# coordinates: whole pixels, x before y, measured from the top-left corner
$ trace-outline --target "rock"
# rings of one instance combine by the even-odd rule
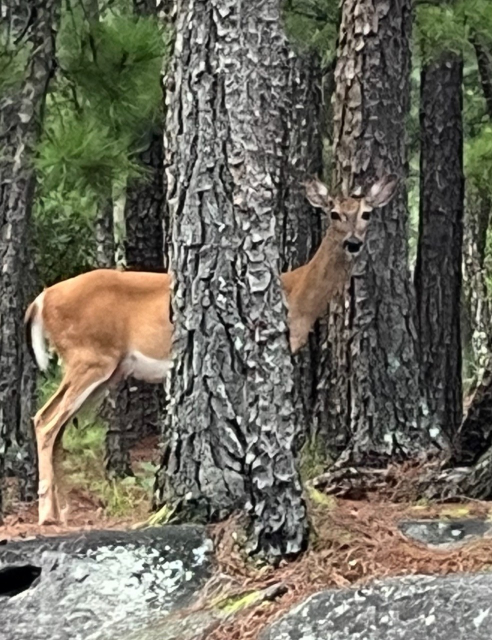
[[[425,544],[429,547],[445,550],[462,546],[473,540],[489,535],[492,530],[492,523],[479,519],[470,519],[434,520],[403,521],[398,525],[404,535],[417,541]]]
[[[116,637],[124,638],[179,609],[188,606],[210,575],[211,568],[210,555],[212,544],[202,527],[182,525],[162,527],[130,532],[107,531],[89,532],[74,536],[42,538],[24,542],[10,542],[0,547],[0,637],[5,640],[103,640]]]
[[[325,591],[314,595],[293,609],[264,631],[260,636],[260,640],[349,640],[459,640],[490,640],[492,624],[492,574],[458,574],[453,576],[437,577],[417,576],[376,582],[364,588]]]

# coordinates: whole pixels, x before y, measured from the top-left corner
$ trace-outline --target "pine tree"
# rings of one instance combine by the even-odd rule
[[[292,399],[292,366],[286,338],[286,318],[279,281],[279,256],[275,230],[289,141],[281,134],[291,107],[288,102],[289,50],[280,28],[278,1],[242,3],[235,0],[185,1],[178,4],[173,93],[168,97],[167,143],[168,202],[173,224],[172,270],[175,278],[173,308],[175,365],[171,382],[168,428],[171,435],[157,479],[156,503],[207,520],[217,520],[240,508],[246,508],[252,519],[251,548],[270,557],[299,552],[304,545],[306,530],[306,515],[293,454],[296,427]]]
[[[23,346],[22,322],[27,296],[32,293],[29,236],[29,227],[34,198],[35,180],[33,160],[40,133],[40,128],[49,81],[54,68],[54,35],[59,7],[59,0],[33,0],[33,11],[28,11],[25,3],[20,0],[10,0],[6,5],[6,31],[12,39],[5,41],[8,48],[24,33],[27,49],[27,63],[21,74],[20,84],[2,93],[0,104],[0,145],[2,149],[0,160],[0,227],[2,231],[0,242],[0,268],[2,275],[0,285],[0,481],[4,475],[3,462],[6,449],[27,424],[25,416],[31,412],[33,369],[24,368],[26,356]],[[34,459],[23,461],[34,469]],[[22,393],[30,393],[23,400]]]
[[[463,148],[463,97],[462,93],[463,71],[463,57],[453,52],[443,52],[425,62],[422,68],[420,118],[421,125],[420,214],[419,240],[415,280],[417,296],[421,394],[434,429],[438,429],[447,440],[448,448],[455,441],[462,419],[462,371],[460,321],[462,248],[464,205]]]
[[[334,130],[335,184],[345,193],[365,187],[366,182],[383,173],[395,173],[401,177],[399,193],[381,216],[376,213],[351,284],[346,312],[332,318],[333,327],[331,348],[334,367],[332,374],[332,434],[351,445],[346,452],[355,461],[362,464],[380,464],[386,460],[411,456],[427,449],[428,436],[419,426],[418,404],[418,369],[414,322],[414,298],[408,271],[406,174],[407,160],[405,128],[409,108],[411,13],[411,2],[406,0],[389,3],[384,0],[366,1],[344,0],[335,81]]]

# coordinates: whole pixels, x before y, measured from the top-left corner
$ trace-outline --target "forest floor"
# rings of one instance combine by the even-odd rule
[[[17,500],[15,482],[11,481],[7,486],[4,525],[0,527],[0,539],[26,538],[38,535],[57,535],[95,529],[127,529],[147,519],[150,514],[150,498],[154,476],[158,459],[158,437],[150,437],[141,442],[131,450],[131,463],[135,475],[121,480],[110,481],[106,480],[104,470],[104,429],[97,424],[82,430],[77,430],[70,426],[64,439],[64,470],[70,505],[70,511],[67,525],[49,525],[40,527],[37,523],[37,503],[22,503]]]
[[[242,523],[238,517],[209,528],[216,545],[216,583],[209,588],[215,603],[222,598],[235,611],[233,617],[223,619],[209,635],[210,640],[255,640],[263,627],[309,595],[319,590],[363,584],[375,578],[416,574],[438,575],[460,572],[492,570],[492,537],[485,537],[453,549],[431,549],[404,536],[397,524],[403,520],[479,518],[492,521],[492,503],[473,501],[446,504],[400,499],[396,502],[387,494],[375,491],[358,500],[335,498],[312,489],[308,491],[311,533],[308,551],[295,561],[283,563],[277,568],[254,563],[244,557],[240,546]],[[87,429],[84,434],[69,433],[64,443],[66,454],[65,466],[71,485],[70,495],[71,509],[69,526],[38,527],[36,506],[17,503],[12,486],[4,527],[0,527],[0,539],[23,538],[39,535],[56,535],[92,529],[128,529],[148,518],[153,475],[158,456],[157,440],[153,437],[141,443],[132,452],[132,461],[135,477],[110,483],[105,480],[103,463],[104,435],[96,430]],[[271,587],[277,595],[252,604],[249,595],[267,592]],[[224,584],[223,576],[229,577]]]

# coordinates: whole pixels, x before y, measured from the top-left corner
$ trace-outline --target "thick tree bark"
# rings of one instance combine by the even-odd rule
[[[206,520],[220,519],[238,508],[246,508],[252,519],[251,548],[272,557],[300,551],[306,539],[306,513],[292,451],[296,428],[292,396],[292,365],[287,343],[285,310],[279,279],[279,258],[276,230],[288,143],[282,135],[288,112],[289,50],[281,30],[278,0],[255,0],[244,4],[236,0],[186,0],[178,4],[173,93],[169,97],[166,156],[169,204],[173,223],[172,269],[175,277],[173,303],[175,365],[171,382],[171,398],[168,425],[171,436],[157,479],[156,504],[176,505]]]
[[[462,274],[462,250],[464,201],[462,95],[463,64],[461,56],[448,52],[440,55],[439,59],[424,65],[421,76],[420,126],[421,142],[420,171],[420,216],[419,239],[415,278],[417,298],[421,393],[432,422],[432,426],[445,435],[450,446],[455,443],[457,433],[462,421],[462,402],[460,314]]]
[[[405,138],[405,124],[409,105],[410,41],[412,19],[410,0],[344,0],[335,79],[334,131],[335,186],[348,195],[355,187],[365,189],[376,176],[392,172],[402,176],[399,192],[381,216],[375,213],[362,255],[358,261],[351,284],[345,313],[332,317],[334,329],[330,343],[334,363],[331,379],[332,394],[328,410],[332,416],[331,433],[339,439],[334,448],[350,441],[346,454],[355,462],[367,465],[413,456],[427,449],[428,435],[419,425],[419,393],[414,304],[414,296],[409,277],[407,246],[407,198],[405,184],[407,161]]]
[[[35,179],[32,161],[40,131],[40,123],[49,81],[54,67],[54,29],[59,4],[58,0],[33,0],[28,12],[24,2],[11,0],[4,5],[8,15],[2,17],[13,21],[13,34],[25,34],[32,46],[23,84],[18,94],[2,95],[0,99],[0,229],[0,266],[2,275],[0,282],[0,465],[3,467],[3,456],[15,434],[24,433],[22,424],[27,411],[31,412],[31,407],[26,407],[27,398],[21,395],[28,387],[23,368],[23,318],[27,289],[25,279],[29,264],[28,230],[34,195]],[[0,467],[0,480],[4,469]]]

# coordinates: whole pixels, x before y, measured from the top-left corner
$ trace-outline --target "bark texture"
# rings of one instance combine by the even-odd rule
[[[116,263],[115,256],[116,252],[115,248],[114,225],[113,200],[112,197],[108,197],[106,200],[100,203],[95,222],[96,256],[96,263],[99,268],[114,268]]]
[[[476,55],[482,89],[487,106],[487,110],[490,118],[492,119],[492,56],[490,52],[484,44],[480,40],[476,34],[472,34],[471,41],[474,47]]]
[[[421,151],[420,160],[420,218],[418,250],[415,277],[415,285],[417,297],[421,392],[430,416],[431,427],[446,436],[450,446],[455,443],[457,433],[462,421],[462,370],[460,320],[464,199],[462,95],[463,63],[460,55],[444,52],[438,59],[423,66],[421,77],[420,118]]]
[[[422,452],[429,439],[419,426],[418,399],[419,392],[416,341],[414,296],[410,281],[407,257],[407,200],[405,180],[407,162],[405,138],[405,123],[409,106],[410,42],[412,17],[410,0],[344,0],[335,78],[334,131],[334,185],[346,195],[356,188],[367,188],[377,175],[394,172],[402,177],[398,193],[382,216],[375,211],[363,253],[358,261],[352,280],[345,311],[332,318],[333,329],[330,347],[335,369],[330,373],[332,393],[327,410],[332,415],[331,432],[351,444],[347,452],[354,461],[365,464],[378,464],[389,458],[404,458]]]
[[[290,58],[290,75],[286,89],[290,118],[284,121],[284,137],[288,150],[284,160],[283,177],[281,181],[282,190],[277,231],[282,267],[282,271],[292,270],[308,262],[317,250],[326,227],[326,220],[307,201],[302,184],[308,176],[321,176],[323,167],[322,154],[322,112],[321,71],[319,59],[314,55],[297,55]],[[313,410],[316,401],[317,373],[319,334],[313,331],[308,345],[294,357],[294,381],[295,404],[298,427],[298,439],[296,449],[314,438],[313,419]]]
[[[40,131],[40,125],[49,80],[52,74],[54,65],[54,32],[59,4],[57,0],[33,0],[28,11],[26,4],[18,0],[11,0],[2,6],[2,18],[9,20],[13,34],[27,38],[32,47],[21,89],[0,96],[0,228],[0,266],[2,275],[0,282],[0,466],[2,467],[5,451],[17,434],[23,433],[27,413],[32,414],[29,398],[21,394],[32,388],[33,380],[27,381],[27,370],[23,369],[24,350],[23,329],[23,317],[29,286],[25,283],[30,264],[30,248],[28,244],[28,231],[34,195],[35,179],[32,162]],[[23,464],[35,465],[33,460],[25,460]],[[0,480],[3,476],[3,468],[0,469]]]
[[[175,277],[173,303],[175,367],[172,375],[168,425],[171,436],[157,479],[156,504],[180,505],[207,520],[220,519],[238,508],[246,508],[252,518],[251,549],[273,556],[299,552],[305,543],[306,513],[293,453],[296,426],[292,398],[293,369],[287,343],[286,316],[280,284],[276,222],[279,212],[288,144],[283,135],[285,118],[289,118],[288,88],[291,52],[281,31],[278,0],[256,0],[246,3],[235,0],[185,0],[178,5],[173,92],[169,96],[166,148],[168,199],[173,227],[172,268]]]
[[[466,199],[463,248],[463,261],[462,328],[462,347],[467,365],[464,371],[465,378],[472,379],[474,384],[481,383],[491,352],[489,333],[491,318],[485,264],[485,254],[487,234],[492,206],[488,194],[481,194],[469,188]]]

